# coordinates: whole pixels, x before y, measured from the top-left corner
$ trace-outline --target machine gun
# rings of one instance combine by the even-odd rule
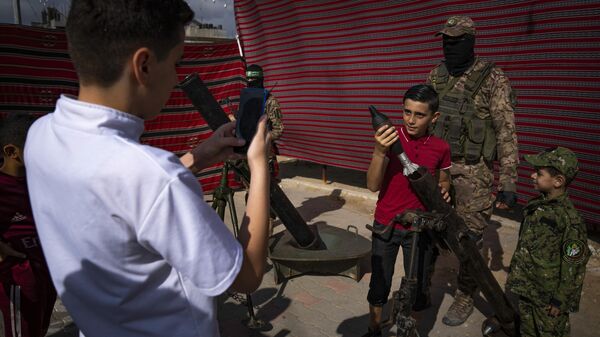
[[[493,308],[495,315],[484,322],[482,328],[482,333],[486,336],[499,335],[502,331],[506,336],[517,337],[519,333],[517,325],[518,321],[518,315],[512,306],[480,254],[475,244],[468,235],[468,229],[463,220],[449,204],[445,202],[432,175],[426,169],[415,164],[410,160],[404,151],[400,141],[396,141],[390,148],[404,166],[403,173],[408,179],[411,186],[425,207],[431,212],[443,215],[445,228],[438,233],[451,250],[458,258],[461,263],[468,268],[467,272],[472,274],[483,294]],[[388,117],[378,111],[372,104],[369,108],[372,119],[373,130],[377,130],[384,125],[392,125]]]

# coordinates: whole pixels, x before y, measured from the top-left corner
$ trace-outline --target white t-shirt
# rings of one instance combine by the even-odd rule
[[[210,206],[204,201],[201,187],[192,173],[182,165],[174,154],[138,143],[143,129],[143,120],[135,116],[102,106],[82,102],[63,95],[58,101],[55,112],[37,120],[28,133],[25,150],[28,186],[35,218],[42,245],[57,291],[82,333],[89,337],[170,336],[218,336],[214,296],[221,294],[231,285],[240,270],[243,258],[242,248]]]

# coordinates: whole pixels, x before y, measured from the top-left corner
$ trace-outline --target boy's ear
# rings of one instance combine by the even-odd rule
[[[433,113],[433,117],[431,121],[433,123],[435,123],[439,117],[440,115],[440,113],[441,112],[437,111]]]
[[[133,55],[131,59],[132,65],[132,73],[136,81],[140,84],[146,84],[148,81],[150,70],[151,57],[152,53],[147,47],[143,47],[136,50]]]
[[[555,188],[560,188],[565,186],[566,182],[566,178],[564,175],[560,174],[559,174],[555,176],[554,175],[554,180],[553,184]]]
[[[9,158],[16,159],[19,157],[19,148],[16,146],[12,144],[8,144],[3,147],[3,154],[4,156]]]

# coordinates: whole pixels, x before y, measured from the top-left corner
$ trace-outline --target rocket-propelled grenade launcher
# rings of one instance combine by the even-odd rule
[[[443,199],[437,183],[429,172],[423,167],[418,166],[409,159],[403,149],[401,141],[397,140],[390,149],[397,157],[404,167],[403,174],[407,177],[412,188],[428,211],[442,215],[445,226],[445,230],[438,232],[442,240],[446,243],[477,282],[479,287],[495,312],[495,316],[489,320],[498,321],[504,333],[509,336],[517,336],[516,322],[518,317],[503,291],[480,254],[474,242],[468,235],[468,229],[463,220],[451,206]],[[374,130],[378,130],[382,125],[392,125],[388,117],[378,111],[372,104],[369,108],[372,118],[372,125]],[[482,330],[486,330],[486,335],[491,331],[485,322]]]

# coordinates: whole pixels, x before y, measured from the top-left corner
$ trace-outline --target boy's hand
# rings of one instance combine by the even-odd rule
[[[442,195],[442,197],[446,203],[450,203],[451,201],[451,197],[449,191],[447,191],[441,184],[437,185],[440,187],[440,191]]]
[[[4,242],[0,241],[0,262],[4,261],[7,257],[11,256],[23,259],[27,257],[26,254],[19,252],[15,250],[8,244]]]
[[[554,317],[558,317],[560,314],[560,310],[559,308],[555,306],[550,304],[546,308],[547,311],[549,316]]]
[[[245,157],[232,151],[234,146],[241,146],[245,144],[245,140],[241,139],[235,137],[235,132],[236,122],[232,121],[221,126],[205,141],[200,144],[190,152],[193,156],[193,166],[198,169],[206,168],[221,161],[241,159]]]
[[[377,151],[384,154],[388,151],[389,147],[397,141],[399,136],[397,131],[394,126],[386,125],[382,125],[375,133],[376,147]]]
[[[268,159],[270,153],[271,139],[271,134],[268,130],[267,123],[267,116],[263,115],[259,120],[256,132],[252,140],[248,149],[247,154],[248,163],[252,171],[252,167],[257,165],[267,167]]]

